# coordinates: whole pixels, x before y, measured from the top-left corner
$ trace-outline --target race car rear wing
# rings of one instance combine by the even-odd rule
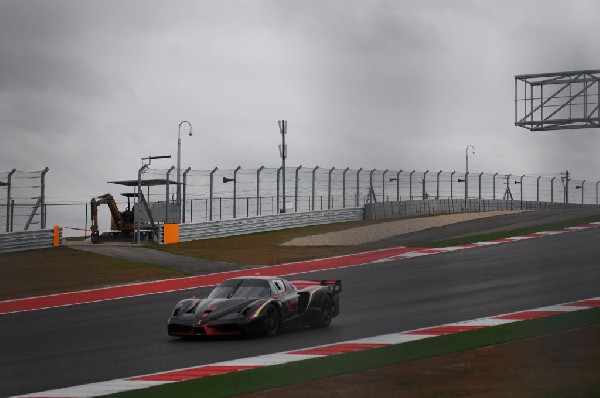
[[[337,294],[341,293],[342,289],[342,285],[341,280],[295,280],[290,282],[298,289],[302,289],[311,286],[327,286],[333,294]]]

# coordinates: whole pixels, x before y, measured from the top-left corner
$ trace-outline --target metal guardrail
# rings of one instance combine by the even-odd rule
[[[0,234],[0,253],[46,248],[53,247],[54,237],[53,230],[36,230],[32,231],[23,231]],[[62,228],[60,228],[59,240],[62,240]]]
[[[181,242],[199,239],[205,239],[278,230],[292,228],[340,222],[363,220],[364,208],[350,208],[348,209],[328,210],[298,213],[290,213],[275,215],[270,215],[230,220],[214,221],[192,224],[180,224],[179,229],[179,239]],[[161,232],[161,244],[163,234]]]
[[[592,205],[570,204],[551,202],[523,201],[514,200],[510,201],[502,200],[486,200],[470,199],[466,201],[463,199],[443,199],[433,200],[401,201],[395,201],[365,204],[365,219],[383,219],[401,217],[409,217],[440,214],[450,214],[470,212],[502,211],[505,210],[531,210],[554,209],[576,208],[587,207],[598,207],[598,205]]]

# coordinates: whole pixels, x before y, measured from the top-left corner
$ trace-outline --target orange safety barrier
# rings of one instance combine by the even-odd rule
[[[179,224],[164,224],[164,228],[163,233],[164,237],[164,245],[179,243]]]
[[[53,229],[53,246],[56,247],[60,246],[60,227],[58,226],[54,226]]]

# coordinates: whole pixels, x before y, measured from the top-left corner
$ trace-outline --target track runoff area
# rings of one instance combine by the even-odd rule
[[[588,299],[478,319],[348,341],[284,352],[241,359],[129,378],[113,380],[24,395],[20,397],[93,397],[147,388],[167,384],[276,365],[331,356],[346,353],[393,346],[420,340],[523,321],[544,318],[560,314],[600,307],[600,296]],[[600,226],[600,221],[578,226],[477,243],[441,248],[418,248],[402,247],[303,262],[285,264],[249,270],[238,271],[132,285],[0,302],[0,314],[40,310],[49,308],[169,292],[215,285],[229,278],[251,275],[287,275],[355,266],[447,252],[566,233]]]

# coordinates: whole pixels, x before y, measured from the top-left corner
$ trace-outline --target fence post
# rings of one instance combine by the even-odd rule
[[[520,203],[521,209],[522,211],[523,207],[523,180],[525,176],[526,175],[522,175],[520,179],[520,199],[521,205]]]
[[[343,208],[347,207],[346,206],[346,173],[348,172],[349,168],[348,166],[344,171],[343,174],[343,195],[342,193],[343,201]]]
[[[569,200],[569,183],[570,177],[569,179],[569,174],[568,169],[565,176],[564,194],[565,196],[565,204],[567,204],[568,206]]]
[[[173,165],[166,173],[166,194],[165,211],[165,215],[164,224],[169,223],[169,200],[170,200],[169,196],[170,180],[169,176],[170,174],[175,168]],[[150,198],[147,199],[150,200]]]
[[[356,203],[355,207],[359,207],[359,203],[360,187],[360,173],[363,169],[361,166],[357,172],[357,176],[356,193]]]
[[[14,169],[9,172],[7,182],[7,202],[6,206],[7,210],[6,225],[6,232],[11,232],[10,225],[11,216],[10,218],[11,210],[10,212],[11,205],[11,184],[12,176],[16,171],[15,167]]]
[[[437,173],[436,180],[436,200],[439,200],[440,184],[440,176],[442,172],[442,170],[441,170]]]
[[[315,175],[316,171],[319,167],[320,166],[316,166],[312,171],[312,209],[314,212],[315,208]]]
[[[538,202],[540,201],[539,196],[539,183],[541,176],[538,176],[536,182],[536,201]]]
[[[598,202],[598,186],[600,182],[599,180],[597,183],[596,181],[596,205],[600,204]]]
[[[383,172],[382,177],[382,202],[385,202],[385,181],[386,183],[385,177],[386,173],[390,170],[387,169]]]
[[[301,165],[295,169],[295,184],[294,203],[294,211],[297,212],[298,212],[298,192],[299,176],[299,172],[302,167],[302,165]]]
[[[581,203],[583,207],[584,201],[584,185],[586,180],[583,180],[581,186],[581,192],[582,190],[581,199]]]
[[[429,171],[430,170],[426,170],[423,175],[422,186],[422,200],[424,200],[426,199],[425,194],[426,196],[426,176]]]
[[[412,202],[413,197],[412,194],[412,176],[415,172],[415,170],[413,170],[409,175],[409,198]]]
[[[260,167],[257,171],[257,190],[256,199],[257,207],[256,214],[257,216],[261,214],[261,208],[260,189],[260,175],[261,171],[265,168],[264,166],[260,166]]]
[[[496,198],[496,177],[498,174],[499,173],[495,173],[493,176],[493,200],[497,199]]]
[[[481,187],[482,183],[482,177],[483,173],[482,171],[479,175],[478,180],[478,199],[481,200],[482,198],[482,191]]]
[[[400,180],[400,174],[401,174],[403,170],[401,169],[396,175],[396,179],[397,185],[396,183],[397,198],[398,203],[400,200],[399,188]]]
[[[369,178],[369,193],[368,198],[369,196],[370,203],[376,202],[375,191],[374,193],[373,182],[373,175],[376,170],[377,169],[373,169],[370,171]]]
[[[41,175],[41,200],[40,219],[40,223],[41,229],[45,229],[46,227],[46,217],[45,196],[45,176],[49,169],[47,166],[42,172]]]
[[[551,203],[553,203],[554,195],[554,181],[556,177],[553,177],[551,180]]]
[[[187,178],[187,174],[191,171],[191,167],[189,167],[184,171],[183,176],[183,188],[182,186],[183,191],[182,212],[182,223],[186,223],[186,188],[187,182],[186,184]],[[191,205],[190,203],[190,211],[192,210]],[[191,214],[190,217],[191,219]]]
[[[216,167],[211,171],[210,175],[209,194],[209,221],[213,221],[213,202],[214,182],[214,173],[219,169]]]
[[[331,187],[332,173],[335,169],[335,167],[333,167],[329,170],[328,181],[328,209],[332,208],[331,207],[330,203],[331,201]]]
[[[14,222],[14,213],[15,203],[14,199],[11,199],[10,214],[10,232],[13,232]]]
[[[237,175],[238,171],[242,168],[239,166],[234,170],[233,185],[233,219],[237,218]]]
[[[276,189],[277,193],[276,198],[277,198],[276,203],[276,214],[279,214],[280,204],[280,176],[282,168],[283,167],[279,167],[277,171],[277,182]]]
[[[456,172],[457,171],[453,171],[451,174],[450,179],[450,199],[453,200],[453,177]]]

